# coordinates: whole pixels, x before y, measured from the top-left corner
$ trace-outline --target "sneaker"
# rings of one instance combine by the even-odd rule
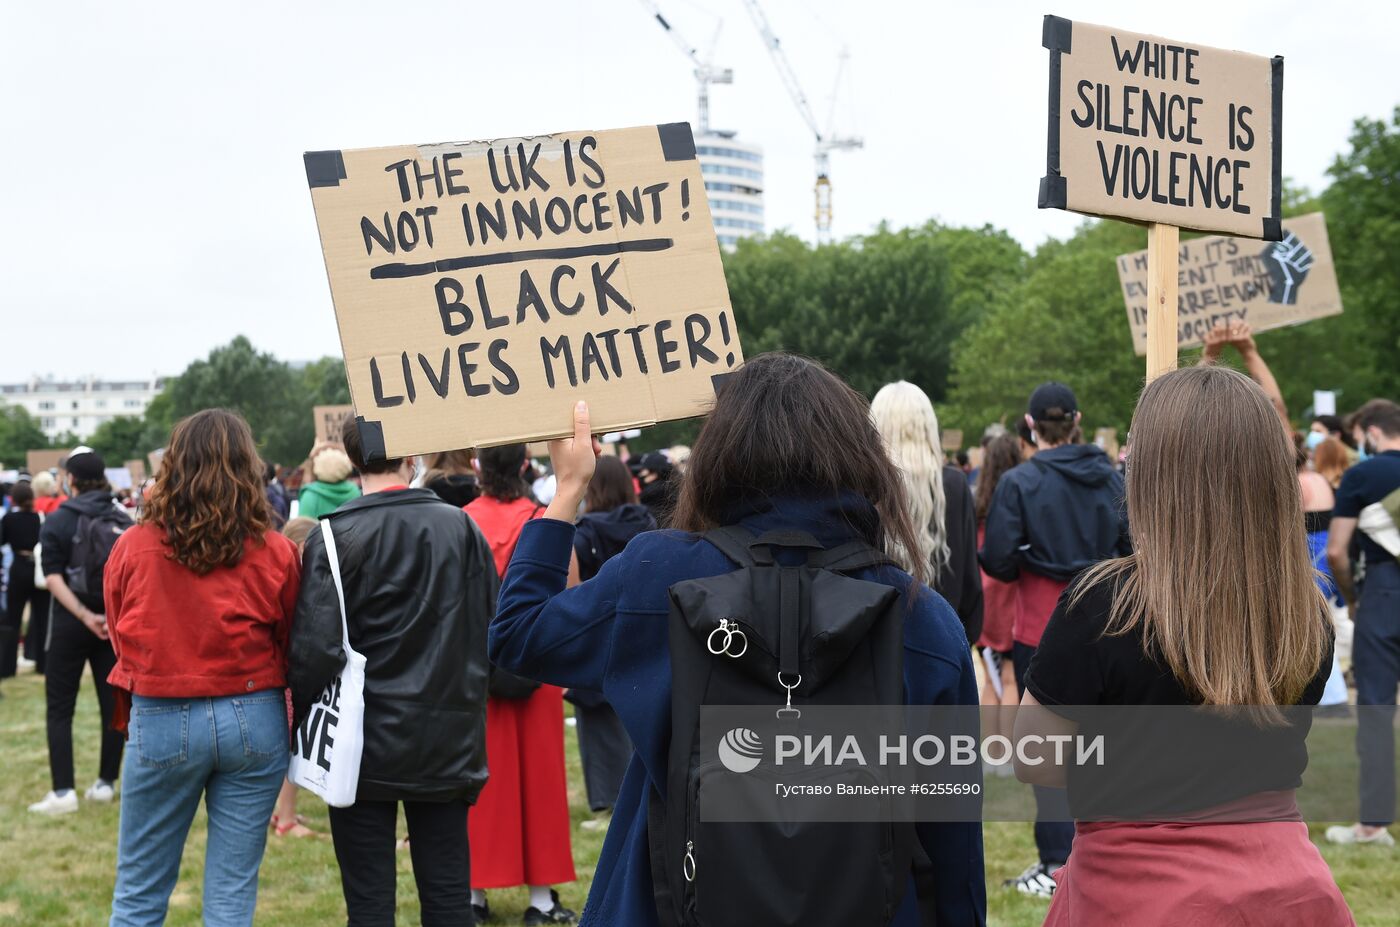
[[[1053,875],[1061,866],[1048,866],[1042,862],[1036,862],[1030,866],[1017,878],[1004,880],[1003,886],[1013,888],[1024,894],[1047,899],[1052,898],[1056,888],[1056,882]]]
[[[75,790],[65,790],[63,796],[52,791],[46,795],[44,799],[29,806],[28,811],[35,813],[55,816],[65,814],[74,813],[79,810],[79,801]]]
[[[543,911],[533,906],[526,909],[524,916],[524,924],[528,927],[537,927],[549,924],[574,924],[577,919],[577,914],[561,905],[557,891],[551,889],[552,907],[547,911]]]
[[[1359,832],[1356,826],[1335,825],[1327,828],[1325,834],[1326,840],[1330,843],[1341,845],[1376,845],[1391,848],[1396,847],[1396,841],[1387,829],[1382,828],[1367,836]]]
[[[611,820],[611,812],[580,822],[580,828],[585,831],[607,831]]]
[[[109,783],[104,780],[98,779],[93,784],[86,792],[84,797],[90,801],[106,803],[111,803],[115,796],[113,784]]]

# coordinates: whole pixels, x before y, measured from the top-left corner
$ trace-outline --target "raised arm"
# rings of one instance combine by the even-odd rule
[[[1253,339],[1251,326],[1243,322],[1232,322],[1228,325],[1218,325],[1207,334],[1199,365],[1216,364],[1225,344],[1233,345],[1239,353],[1249,376],[1259,384],[1275,409],[1286,432],[1292,434],[1292,427],[1279,385]]]

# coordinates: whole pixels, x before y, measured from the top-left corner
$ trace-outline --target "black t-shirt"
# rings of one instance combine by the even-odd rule
[[[1311,721],[1310,713],[1296,712],[1285,726],[1262,728],[1245,718],[1223,716],[1216,710],[1199,706],[1160,659],[1149,655],[1144,648],[1141,623],[1125,634],[1106,635],[1114,588],[1108,583],[1096,583],[1072,609],[1067,607],[1077,582],[1062,595],[1027,671],[1024,687],[1045,707],[1078,723],[1080,735],[1104,734],[1104,765],[1071,765],[1068,777],[1071,810],[1077,819],[1161,819],[1219,806],[1260,792],[1298,788],[1307,763],[1306,739]],[[1331,644],[1300,703],[1315,706],[1323,694],[1332,664]]]
[[[0,518],[0,544],[8,544],[15,553],[30,552],[38,545],[41,523],[41,518],[37,512],[14,509]]]
[[[1345,472],[1337,492],[1333,516],[1340,518],[1357,518],[1365,507],[1381,501],[1400,487],[1400,451],[1385,451],[1353,466]],[[1368,565],[1396,562],[1396,558],[1363,532],[1358,530],[1361,549]]]

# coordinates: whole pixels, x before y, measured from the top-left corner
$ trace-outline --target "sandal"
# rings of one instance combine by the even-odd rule
[[[279,820],[278,816],[274,814],[271,819],[271,826],[276,836],[281,837],[290,836],[298,838],[302,838],[319,836],[318,832],[306,825],[305,820],[301,815],[297,815],[291,820],[284,823]]]

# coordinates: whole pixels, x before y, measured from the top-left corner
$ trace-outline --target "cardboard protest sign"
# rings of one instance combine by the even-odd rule
[[[305,161],[362,440],[368,455],[390,457],[559,437],[571,433],[573,401],[587,398],[595,431],[619,430],[704,413],[714,396],[715,378],[741,363],[742,355],[690,127],[682,124],[431,145],[306,153]]]
[[[1179,248],[1177,336],[1179,350],[1202,344],[1207,333],[1217,325],[1237,321],[1247,322],[1255,332],[1296,324],[1342,313],[1342,304],[1324,216],[1314,213],[1283,221],[1283,241],[1261,243],[1254,239],[1213,236],[1184,241]],[[1140,355],[1146,352],[1148,307],[1148,251],[1119,256],[1117,266],[1136,352]]]
[[[1111,461],[1117,462],[1119,455],[1119,446],[1116,427],[1097,428],[1094,433],[1094,444],[1100,448]]]
[[[26,451],[26,469],[32,475],[59,468],[69,455],[69,449],[40,449]]]
[[[144,484],[146,477],[146,466],[145,461],[138,459],[126,460],[124,465],[131,475],[132,479],[137,486]]]
[[[1332,391],[1323,391],[1315,390],[1313,394],[1313,415],[1336,415],[1336,393]]]
[[[941,446],[944,451],[956,451],[961,449],[963,444],[963,432],[959,429],[950,429],[941,431]]]
[[[1281,144],[1283,60],[1204,46],[1046,16],[1042,44],[1050,50],[1050,75],[1047,172],[1040,185],[1039,206],[1272,240],[1280,240]]]
[[[150,475],[154,477],[159,473],[161,462],[165,453],[165,448],[160,448],[147,454],[147,459]]]
[[[325,442],[341,443],[343,424],[346,418],[352,418],[354,414],[354,406],[349,405],[314,406],[313,413],[315,428],[315,440],[318,445]]]
[[[132,489],[134,484],[133,477],[130,471],[124,466],[112,468],[114,467],[105,468],[105,475],[109,484],[116,490]]]

